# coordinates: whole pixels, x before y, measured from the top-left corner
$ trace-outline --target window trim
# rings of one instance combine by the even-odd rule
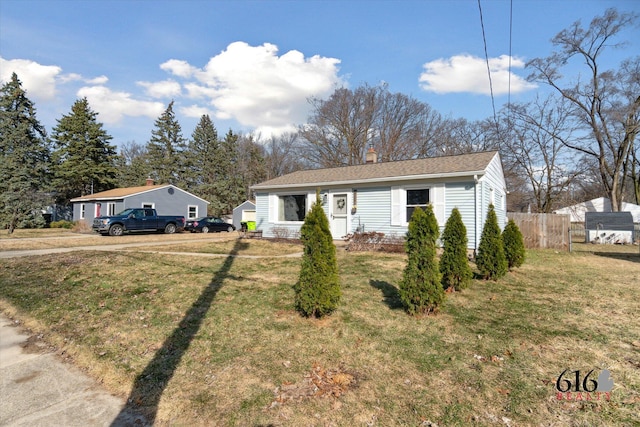
[[[187,219],[189,220],[191,219],[195,219],[199,217],[198,214],[199,209],[198,205],[188,205],[187,208]],[[194,214],[193,216],[189,215],[191,214],[191,208],[195,208]]]
[[[423,183],[421,184],[412,184],[400,186],[395,186],[391,188],[391,226],[408,227],[409,222],[406,217],[407,201],[407,190],[428,190],[429,204],[435,207],[435,201],[434,201],[436,185]],[[417,206],[424,206],[422,205],[414,205]]]
[[[404,201],[405,201],[404,208],[404,217],[406,221],[407,225],[411,219],[407,217],[407,208],[414,207],[412,208],[420,207],[424,209],[430,204],[432,204],[431,197],[431,186],[423,187],[425,186],[420,186],[416,188],[405,187],[405,194]],[[427,190],[427,199],[428,199],[426,204],[408,204],[409,191],[416,191]]]
[[[80,219],[85,219],[86,217],[86,205],[85,203],[81,203],[80,206]]]
[[[141,208],[144,208],[155,209],[155,203],[151,202],[142,202],[141,204]]]
[[[304,219],[308,213],[309,209],[309,194],[304,192],[299,192],[295,193],[281,193],[275,194],[275,201],[276,205],[274,209],[275,217],[275,223],[284,224],[300,224],[304,223]],[[286,197],[289,196],[305,196],[304,206],[305,205],[304,217],[302,220],[292,221],[288,221],[280,218],[280,201],[282,197]],[[284,213],[282,216],[284,217]]]
[[[114,202],[108,202],[106,203],[107,211],[107,216],[115,216],[117,212],[116,211],[116,203]]]

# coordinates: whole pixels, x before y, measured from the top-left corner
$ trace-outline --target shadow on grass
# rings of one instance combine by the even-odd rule
[[[382,292],[384,299],[385,304],[390,308],[395,310],[398,309],[403,309],[403,305],[399,293],[398,288],[391,284],[385,281],[375,280],[371,279],[369,283],[371,287],[378,289]]]
[[[215,275],[196,301],[192,305],[173,332],[166,340],[143,371],[137,376],[125,406],[115,420],[111,423],[111,427],[131,425],[131,412],[141,412],[146,417],[145,424],[154,425],[160,400],[163,393],[174,374],[183,356],[188,349],[190,344],[198,332],[204,319],[225,279],[231,277],[230,272],[236,255],[242,250],[248,247],[247,243],[237,240],[231,252]]]
[[[633,262],[640,263],[640,254],[636,253],[627,253],[605,252],[593,252],[594,255],[613,259]]]

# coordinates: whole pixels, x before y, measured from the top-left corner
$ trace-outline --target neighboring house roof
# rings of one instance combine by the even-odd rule
[[[554,213],[559,214],[569,214],[572,222],[585,222],[585,212],[612,212],[610,199],[603,197],[598,198],[583,202],[567,207],[555,210]],[[640,222],[640,206],[638,205],[623,202],[621,211],[631,212],[634,222]]]
[[[119,199],[123,199],[131,196],[143,194],[147,192],[170,187],[188,194],[208,204],[209,202],[197,196],[196,196],[170,184],[166,184],[162,185],[149,185],[124,188],[118,188],[71,199],[70,202],[80,202],[101,201]]]
[[[497,151],[490,151],[467,154],[390,162],[370,163],[360,165],[321,169],[299,171],[278,177],[253,186],[254,190],[281,188],[304,187],[324,185],[332,185],[387,181],[460,176],[465,175],[484,174],[486,169],[498,153]]]

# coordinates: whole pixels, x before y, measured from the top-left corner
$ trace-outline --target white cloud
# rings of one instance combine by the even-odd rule
[[[465,92],[488,95],[491,93],[486,60],[482,58],[469,55],[456,55],[451,58],[434,60],[423,65],[424,71],[419,78],[420,86],[423,90],[440,94]],[[489,58],[489,68],[491,72],[491,81],[494,95],[501,95],[509,93],[509,85],[512,93],[518,93],[533,89],[536,85],[528,82],[511,71],[511,79],[509,84],[509,55],[502,55],[498,58]],[[515,57],[511,57],[511,69],[524,67],[524,61]]]
[[[144,87],[146,90],[147,95],[156,98],[170,98],[179,96],[181,93],[181,87],[179,83],[173,80],[169,79],[164,81],[156,82],[147,82],[141,81],[137,82],[138,85]]]
[[[198,69],[188,64],[186,61],[172,59],[160,65],[160,68],[177,76],[185,78],[189,78],[198,71]]]
[[[306,59],[301,52],[293,50],[279,56],[277,46],[267,43],[260,46],[251,46],[243,42],[235,42],[227,46],[226,50],[211,58],[204,68],[199,69],[190,65],[186,62],[173,59],[162,64],[161,68],[179,77],[193,79],[184,84],[188,98],[207,100],[215,110],[214,116],[219,119],[233,118],[243,126],[266,129],[291,129],[292,124],[305,122],[309,109],[307,99],[312,96],[324,97],[329,95],[335,88],[343,83],[338,74],[340,60],[316,55]]]
[[[203,116],[203,115],[207,115],[211,116],[212,114],[211,110],[205,107],[199,106],[195,104],[187,107],[180,107],[179,109],[180,113],[185,115],[187,117],[195,118],[199,118]]]
[[[109,79],[105,76],[104,75],[91,79],[84,79],[84,82],[91,85],[103,85],[107,83]]]
[[[81,98],[86,97],[92,109],[100,114],[99,119],[105,123],[113,124],[121,121],[124,116],[145,116],[154,119],[161,115],[165,108],[163,104],[159,102],[152,102],[133,99],[129,93],[113,91],[103,86],[89,86],[80,88],[76,95]]]
[[[10,81],[13,73],[15,72],[22,83],[22,87],[27,91],[27,96],[42,100],[49,100],[54,98],[56,94],[56,79],[62,71],[61,67],[42,65],[34,61],[23,59],[18,59],[6,60],[0,56],[0,81],[4,83]]]

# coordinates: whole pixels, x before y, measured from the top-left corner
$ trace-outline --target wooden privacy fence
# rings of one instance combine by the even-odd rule
[[[570,251],[570,237],[569,233],[570,223],[570,215],[554,214],[532,213],[515,213],[509,212],[506,216],[517,224],[523,235],[525,247],[529,249],[544,248]]]

